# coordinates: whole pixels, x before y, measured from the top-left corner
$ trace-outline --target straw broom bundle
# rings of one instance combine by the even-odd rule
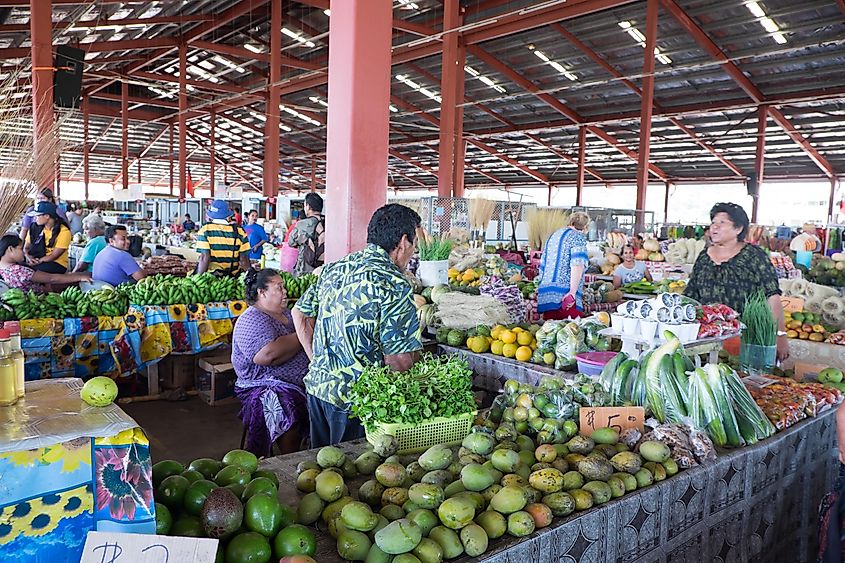
[[[528,241],[531,248],[535,250],[542,250],[543,246],[551,235],[557,230],[566,226],[569,219],[569,212],[562,209],[546,208],[534,208],[529,210],[527,218],[528,226]]]
[[[496,202],[492,200],[480,198],[468,200],[469,221],[471,229],[486,232],[488,226],[493,216],[496,206]]]
[[[63,143],[59,136],[59,130],[64,119],[61,118],[54,123],[39,146],[39,152],[35,153],[32,133],[24,134],[19,133],[20,128],[30,117],[30,98],[26,97],[15,99],[10,95],[0,96],[0,157],[4,161],[0,166],[0,229],[5,233],[17,221],[30,203],[32,196],[40,185],[41,179],[51,177],[54,172],[55,163],[60,154]],[[0,85],[0,92],[10,93],[20,88],[20,74],[12,72]]]

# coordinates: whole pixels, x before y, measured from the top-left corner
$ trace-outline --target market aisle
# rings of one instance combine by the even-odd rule
[[[228,451],[238,447],[241,437],[242,427],[237,415],[241,404],[236,401],[229,402],[216,406],[209,406],[197,397],[191,397],[187,400],[178,402],[152,401],[121,405],[122,409],[133,418],[144,430],[150,441],[153,461],[172,459],[187,463],[196,458],[205,457],[221,458]]]

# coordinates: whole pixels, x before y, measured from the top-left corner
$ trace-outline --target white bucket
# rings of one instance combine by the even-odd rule
[[[612,331],[616,334],[620,334],[623,332],[623,328],[624,316],[618,313],[616,314],[611,314],[611,325]]]
[[[692,342],[698,339],[698,333],[700,329],[700,323],[685,323],[681,325],[681,334],[679,338],[683,344]]]
[[[448,284],[448,260],[439,260],[437,261],[420,261],[417,274],[421,282],[424,287],[429,287],[442,284]]]
[[[625,317],[623,320],[623,329],[622,334],[629,336],[634,336],[638,335],[638,331],[639,319],[632,317]]]
[[[641,337],[647,341],[654,341],[656,332],[658,325],[657,321],[644,320],[640,320],[639,324]]]

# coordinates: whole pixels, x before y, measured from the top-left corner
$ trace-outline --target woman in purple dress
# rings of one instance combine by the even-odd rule
[[[287,296],[283,280],[274,269],[255,270],[250,268],[245,277],[246,297],[251,306],[239,317],[234,327],[232,347],[232,361],[237,377],[235,392],[242,404],[239,416],[247,430],[246,449],[262,457],[270,454],[272,444],[278,442],[283,453],[299,451],[303,432],[308,430],[308,418],[303,379],[308,369],[308,359],[297,338],[290,312],[287,308]]]

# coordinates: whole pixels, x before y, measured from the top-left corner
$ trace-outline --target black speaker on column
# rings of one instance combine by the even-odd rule
[[[746,182],[747,186],[747,192],[749,196],[756,197],[759,195],[759,180],[757,176],[756,172],[751,172]]]
[[[78,108],[80,104],[84,59],[85,54],[83,50],[66,45],[59,45],[56,49],[54,80],[54,102],[56,106],[66,108]]]

